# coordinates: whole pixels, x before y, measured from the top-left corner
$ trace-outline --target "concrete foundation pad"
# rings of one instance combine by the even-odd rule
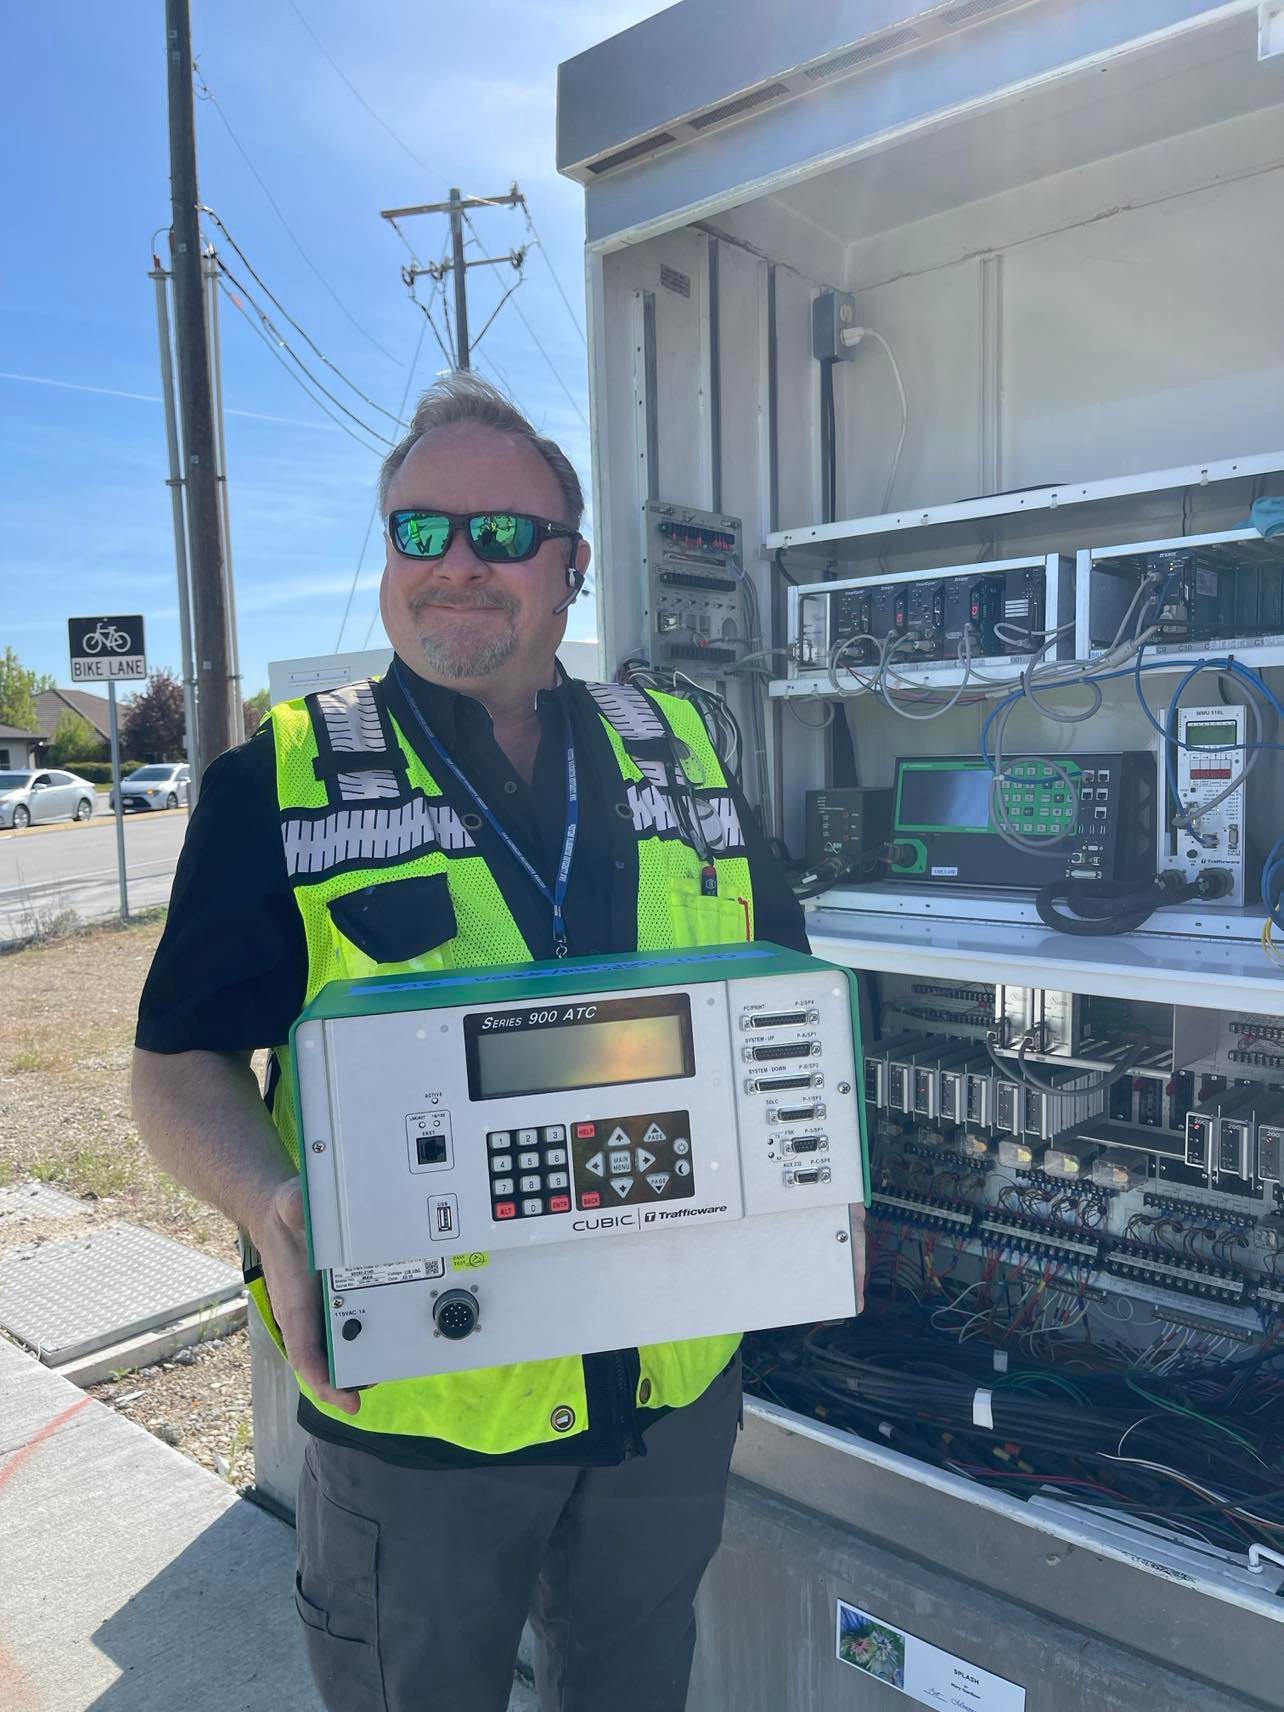
[[[223,1482],[9,1345],[0,1344],[0,1534],[5,1542],[5,1597],[0,1614],[0,1701],[12,1712],[133,1712],[231,1712],[270,1707],[276,1712],[321,1712],[299,1641],[292,1597],[294,1540],[290,1529],[233,1493]]]
[[[0,1602],[0,1706],[7,1712],[275,1712],[322,1712],[301,1647],[293,1601],[294,1535],[289,1527],[236,1495],[222,1481],[0,1339],[0,1538],[3,1542],[4,1597]],[[510,1712],[535,1712],[533,1696],[519,1683]]]
[[[195,1312],[175,1322],[117,1342],[91,1354],[57,1366],[54,1371],[77,1386],[84,1388],[100,1383],[117,1375],[138,1370],[170,1359],[182,1349],[221,1338],[241,1329],[247,1322],[248,1297],[242,1296]]]

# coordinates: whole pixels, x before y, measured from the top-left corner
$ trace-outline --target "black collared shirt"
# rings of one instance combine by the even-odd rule
[[[303,1005],[307,976],[307,943],[286,870],[276,789],[273,737],[270,726],[210,764],[177,867],[166,926],[143,990],[136,1034],[137,1046],[158,1053],[252,1050],[282,1044]],[[575,956],[636,948],[637,844],[627,814],[619,769],[593,700],[580,682],[566,678],[537,697],[540,741],[530,785],[519,776],[497,743],[484,705],[407,673],[404,678],[435,735],[519,848],[550,887],[561,854],[565,829],[565,760],[568,734],[575,745],[581,803],[580,824],[565,906],[568,952]],[[377,1454],[418,1466],[463,1466],[494,1462],[609,1465],[641,1450],[640,1434],[664,1411],[635,1409],[636,1351],[586,1357],[590,1427],[570,1440],[491,1459],[428,1439],[380,1437]],[[806,950],[802,912],[734,780],[729,784],[745,834],[753,881],[757,938]],[[543,960],[554,953],[551,906],[500,839],[484,823],[473,834],[534,957]],[[299,1419],[311,1433],[371,1450],[371,1436],[320,1415],[302,1399]],[[424,743],[395,677],[385,680],[389,708],[413,747]],[[424,758],[450,804],[461,813],[475,811],[471,801],[429,751]]]

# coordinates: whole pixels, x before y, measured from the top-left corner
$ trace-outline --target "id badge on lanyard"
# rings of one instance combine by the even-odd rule
[[[551,907],[555,956],[560,958],[568,955],[564,908],[579,825],[579,798],[577,766],[572,737],[568,734],[565,760],[566,780],[566,823],[562,849],[552,889],[547,884],[480,795],[472,783],[447,752],[425,718],[400,672],[400,661],[394,657],[392,669],[409,707],[432,750],[473,802],[477,811],[504,845]]]

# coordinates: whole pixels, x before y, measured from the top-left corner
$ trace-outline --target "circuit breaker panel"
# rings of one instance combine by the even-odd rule
[[[669,668],[685,663],[708,668],[732,666],[744,651],[747,630],[744,612],[742,524],[739,518],[651,500],[645,506],[645,564],[649,626],[649,658],[654,666]]]
[[[337,1383],[353,1384],[695,1337],[852,1312],[855,1301],[848,1207],[865,1196],[853,979],[848,972],[769,945],[532,965],[487,980],[449,974],[334,984],[295,1027],[312,1258],[327,1273],[332,1360]]]

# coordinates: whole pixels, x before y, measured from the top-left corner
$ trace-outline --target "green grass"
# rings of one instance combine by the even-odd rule
[[[30,1162],[26,1169],[29,1175],[42,1182],[55,1183],[74,1193],[102,1200],[118,1195],[134,1183],[135,1173],[125,1161],[107,1149],[80,1148],[63,1155],[39,1156]]]
[[[43,1049],[36,1047],[22,1049],[9,1063],[7,1069],[10,1074],[39,1072],[53,1070],[61,1066],[53,1055]]]

